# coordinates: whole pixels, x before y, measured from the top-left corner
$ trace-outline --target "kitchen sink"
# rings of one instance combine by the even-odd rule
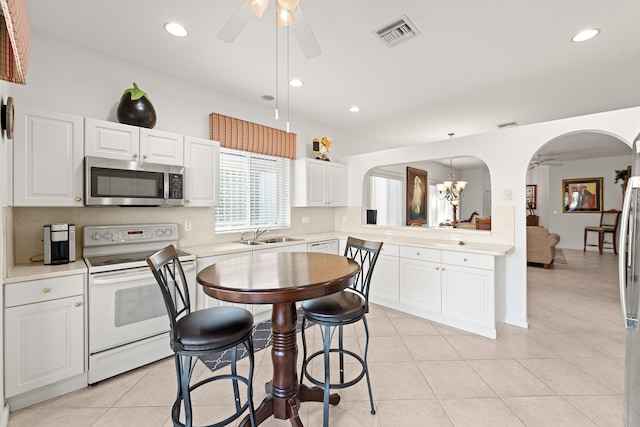
[[[260,245],[264,243],[260,241],[258,241],[244,240],[240,240],[236,242],[239,243],[247,245]]]
[[[276,237],[271,237],[263,239],[258,240],[259,243],[273,244],[274,243],[283,243],[285,242],[300,241],[304,239],[295,238],[284,236],[274,236]]]

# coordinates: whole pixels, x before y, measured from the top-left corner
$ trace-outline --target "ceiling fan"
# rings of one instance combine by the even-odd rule
[[[551,158],[546,159],[538,155],[534,155],[534,156],[529,164],[528,170],[530,170],[540,166],[562,166],[562,163],[555,161],[555,159]]]
[[[290,25],[297,40],[306,58],[309,59],[316,57],[321,53],[320,47],[303,13],[302,8],[299,4],[299,0],[275,0],[278,27]],[[229,43],[233,42],[244,28],[256,17],[260,18],[267,8],[270,0],[240,0],[240,4],[238,8],[220,30],[217,34],[218,39]]]

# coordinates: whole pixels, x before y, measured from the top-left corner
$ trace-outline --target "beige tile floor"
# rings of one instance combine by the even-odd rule
[[[377,414],[371,416],[365,382],[341,391],[342,402],[329,410],[332,426],[492,426],[621,426],[621,396],[623,385],[625,335],[618,303],[616,258],[613,254],[564,250],[568,265],[556,265],[550,270],[528,267],[529,330],[506,325],[495,341],[374,305],[368,318],[371,332],[370,365]],[[170,426],[169,409],[174,398],[175,376],[171,359],[167,359],[79,391],[11,413],[9,426]],[[203,422],[229,408],[229,393],[212,386],[194,398],[197,420]],[[271,376],[271,359],[267,350],[256,355],[255,400],[258,404],[265,395],[262,385]],[[322,404],[307,403],[302,405],[301,418],[306,426],[319,426],[322,422]],[[348,330],[347,344],[363,347],[362,328]],[[319,348],[319,335],[314,327],[310,332],[314,348]],[[289,426],[289,422],[269,419],[265,426]],[[194,376],[208,375],[205,367],[199,365]],[[315,362],[310,370],[320,369]]]

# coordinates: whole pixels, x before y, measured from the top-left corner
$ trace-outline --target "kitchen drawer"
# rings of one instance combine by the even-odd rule
[[[442,263],[474,268],[489,270],[494,270],[494,256],[492,255],[471,253],[448,251],[442,251]]]
[[[383,246],[381,250],[381,255],[391,256],[395,256],[395,257],[399,256],[399,245],[383,243]]]
[[[4,300],[5,308],[27,304],[35,303],[84,294],[84,284],[86,279],[84,274],[63,276],[38,280],[21,282],[4,285]]]
[[[419,247],[405,246],[400,246],[400,257],[440,263],[441,259],[441,250],[437,249],[432,249]]]

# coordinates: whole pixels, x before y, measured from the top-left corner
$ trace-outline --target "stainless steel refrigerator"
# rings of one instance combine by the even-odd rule
[[[627,329],[625,368],[625,383],[623,407],[623,425],[627,427],[635,427],[640,426],[640,332],[638,328],[640,305],[640,234],[640,176],[632,176],[627,183],[620,224],[619,245],[620,250],[619,261],[619,277],[620,295],[624,324]],[[640,173],[640,134],[633,143],[632,175]]]

